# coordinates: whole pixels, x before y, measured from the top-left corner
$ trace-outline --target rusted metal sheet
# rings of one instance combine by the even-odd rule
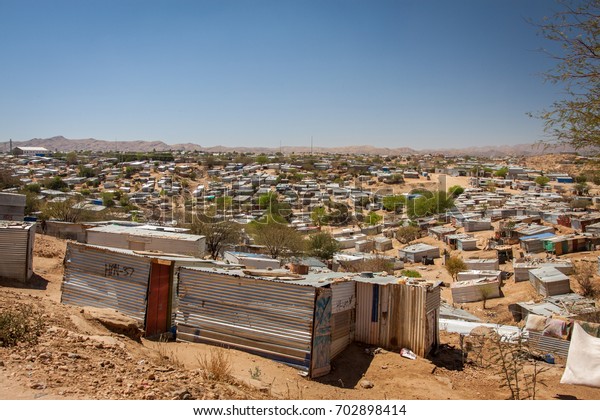
[[[150,270],[151,259],[143,256],[134,255],[129,251],[120,252],[82,244],[68,243],[66,255],[66,262],[61,301],[62,303],[79,306],[89,306],[103,308],[112,308],[143,323],[145,322],[147,292]]]
[[[21,282],[27,281],[33,274],[32,264],[34,239],[35,231],[32,224],[11,222],[2,222],[0,225],[0,254],[2,258],[0,265],[0,278],[4,278]]]
[[[182,267],[179,271],[179,306],[176,320],[177,326],[177,338],[182,340],[210,343],[238,348],[290,364],[308,371],[311,365],[311,354],[315,305],[315,287],[258,278],[228,275],[204,270]]]

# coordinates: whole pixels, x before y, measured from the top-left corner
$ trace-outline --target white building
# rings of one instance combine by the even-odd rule
[[[50,151],[44,147],[29,147],[19,146],[13,148],[13,154],[15,155],[32,156],[46,156],[50,154]]]

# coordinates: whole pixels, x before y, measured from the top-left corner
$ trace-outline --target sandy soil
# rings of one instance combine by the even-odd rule
[[[11,308],[27,303],[40,312],[45,327],[37,343],[7,348],[0,347],[0,399],[342,399],[433,399],[437,400],[506,399],[509,395],[495,370],[479,366],[469,358],[464,359],[457,335],[442,333],[440,350],[428,359],[408,360],[396,353],[368,348],[359,343],[352,344],[333,363],[333,372],[323,377],[311,380],[300,375],[296,369],[243,352],[204,345],[178,342],[136,341],[114,332],[87,318],[80,308],[60,304],[60,284],[62,280],[64,241],[37,235],[34,265],[36,276],[31,284],[18,287],[14,284],[0,283],[0,308]],[[538,388],[538,399],[600,399],[600,389],[559,384],[565,362],[557,359],[557,364],[547,366],[541,377],[546,385]],[[509,281],[504,288],[507,298],[488,300],[488,309],[483,310],[480,303],[465,305],[479,316],[497,320],[506,318],[508,301],[529,297],[526,283],[513,284]],[[230,377],[223,380],[214,380],[206,377],[206,362],[214,357],[218,351],[231,368]],[[447,280],[444,268],[437,265],[421,270]]]

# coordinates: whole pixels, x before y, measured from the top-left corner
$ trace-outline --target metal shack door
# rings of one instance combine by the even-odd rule
[[[169,327],[168,322],[170,318],[169,313],[169,307],[171,266],[171,262],[159,260],[152,262],[148,291],[146,317],[146,321],[145,336],[152,336],[163,333],[168,331]]]

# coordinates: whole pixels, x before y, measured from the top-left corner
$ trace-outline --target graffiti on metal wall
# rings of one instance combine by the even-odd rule
[[[132,277],[135,271],[134,267],[124,266],[119,265],[121,264],[111,263],[105,263],[105,272],[104,277]]]

